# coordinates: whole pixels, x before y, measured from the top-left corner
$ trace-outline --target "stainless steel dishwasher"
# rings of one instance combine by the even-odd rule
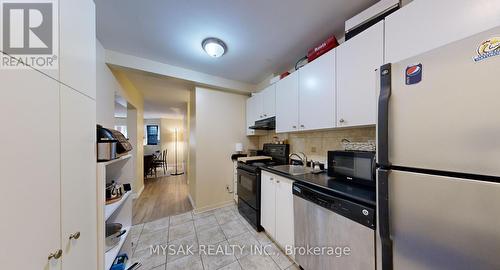
[[[296,182],[293,186],[294,201],[295,241],[295,259],[304,270],[375,270],[375,209],[340,197],[325,189],[306,185]],[[319,253],[314,252],[314,248],[322,249]]]

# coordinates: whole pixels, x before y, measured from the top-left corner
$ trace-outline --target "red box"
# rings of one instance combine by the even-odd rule
[[[339,45],[337,40],[335,36],[331,36],[325,41],[316,47],[309,50],[307,54],[308,62],[311,62],[320,56]]]

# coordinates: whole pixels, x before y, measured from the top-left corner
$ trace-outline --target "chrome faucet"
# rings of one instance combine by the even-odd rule
[[[301,162],[302,162],[304,167],[307,167],[307,164],[308,160],[306,154],[302,152],[300,152],[298,153],[293,153],[289,155],[289,159],[290,158],[293,156],[298,157]],[[302,155],[302,157],[299,155],[300,154]]]
[[[303,152],[301,152],[299,153],[303,155],[303,159],[304,167],[307,167],[308,159],[307,155]]]

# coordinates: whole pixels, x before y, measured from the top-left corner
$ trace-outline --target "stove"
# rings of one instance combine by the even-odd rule
[[[238,162],[238,168],[247,170],[248,171],[258,172],[262,167],[269,167],[276,166],[277,164],[275,161],[271,160],[254,160],[256,161],[244,162]]]
[[[264,157],[261,159],[246,160],[245,162],[239,161],[237,167],[237,176],[238,180],[237,184],[238,206],[238,211],[258,232],[263,230],[260,223],[261,177],[261,167],[267,167],[288,164],[289,156],[289,144],[264,144],[262,152]]]

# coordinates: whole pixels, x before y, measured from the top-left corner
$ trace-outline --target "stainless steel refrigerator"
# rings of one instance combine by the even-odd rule
[[[378,220],[377,259],[378,269],[388,270],[439,269],[500,269],[500,27],[498,27],[412,58],[396,63],[383,65],[380,70],[380,94],[378,104],[377,142],[379,168],[377,172]],[[407,46],[419,46],[414,43]]]

